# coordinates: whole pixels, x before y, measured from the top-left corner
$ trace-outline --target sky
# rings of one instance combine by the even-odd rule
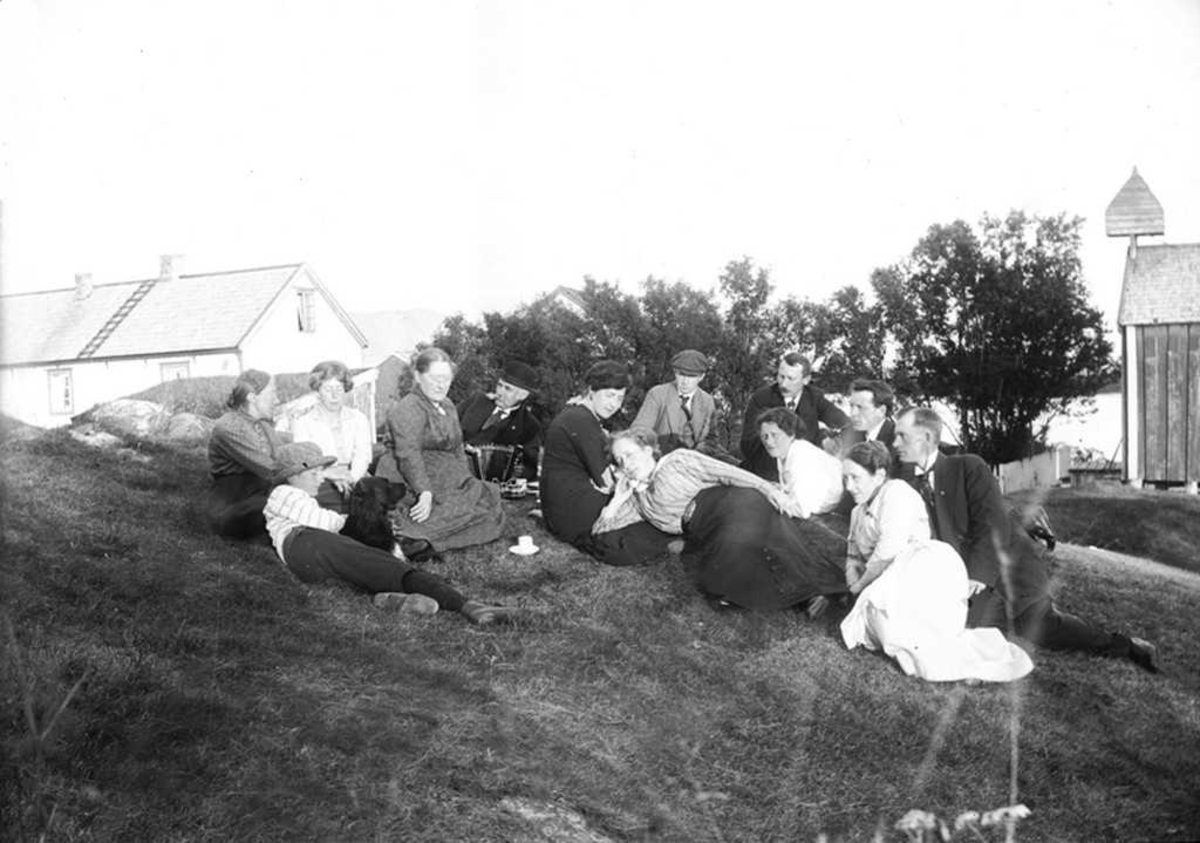
[[[5,293],[70,287],[77,272],[91,272],[96,283],[152,277],[163,253],[184,254],[184,274],[306,261],[350,311],[421,308],[445,313],[511,309],[561,284],[579,287],[586,275],[635,292],[647,275],[711,290],[726,263],[746,255],[769,270],[780,294],[822,299],[846,284],[867,287],[872,269],[904,259],[930,225],[1020,209],[1036,214],[1072,213],[1087,218],[1082,255],[1094,303],[1115,322],[1126,242],[1104,237],[1103,211],[1136,166],[1164,207],[1168,242],[1200,242],[1200,0],[1125,0],[769,2],[510,0],[359,0],[337,3],[308,0],[0,0],[0,285]]]

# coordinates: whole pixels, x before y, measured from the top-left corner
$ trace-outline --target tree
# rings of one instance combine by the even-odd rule
[[[1028,456],[1038,442],[1032,425],[1044,412],[1062,412],[1074,398],[1091,395],[1115,377],[1116,369],[1100,312],[1090,306],[1078,256],[1082,218],[1061,215],[1043,218],[1012,211],[1005,220],[984,215],[977,233],[964,221],[932,226],[903,265],[877,270],[871,278],[887,328],[898,349],[895,382],[912,386],[917,397],[942,399],[957,408],[963,444],[994,464]]]

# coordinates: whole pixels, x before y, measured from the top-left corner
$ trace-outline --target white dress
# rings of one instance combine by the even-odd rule
[[[842,638],[850,649],[859,646],[882,651],[896,659],[905,673],[931,681],[974,679],[999,682],[1015,680],[1028,674],[1034,668],[1028,654],[993,628],[965,629],[969,585],[964,563],[951,545],[931,539],[925,507],[918,493],[902,480],[889,480],[868,503],[856,506],[852,514],[849,542],[850,553],[868,561],[894,559],[883,572],[860,593],[853,608],[841,625]]]

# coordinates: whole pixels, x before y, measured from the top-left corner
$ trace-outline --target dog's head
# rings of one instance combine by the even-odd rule
[[[407,484],[391,482],[382,477],[368,476],[356,482],[352,488],[349,501],[349,507],[352,512],[358,511],[385,512],[393,508],[403,500],[408,491]]]

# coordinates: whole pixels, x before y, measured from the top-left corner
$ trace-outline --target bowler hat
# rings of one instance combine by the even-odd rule
[[[532,392],[537,392],[537,374],[532,367],[520,361],[513,360],[506,363],[499,378],[510,385]]]
[[[702,375],[706,373],[710,364],[706,356],[699,351],[689,349],[678,352],[672,359],[671,363],[673,370],[688,376]]]
[[[273,481],[279,483],[301,472],[314,468],[324,468],[336,462],[336,456],[324,456],[319,446],[311,442],[295,442],[284,444],[278,449],[276,457],[278,465],[272,476]]]

